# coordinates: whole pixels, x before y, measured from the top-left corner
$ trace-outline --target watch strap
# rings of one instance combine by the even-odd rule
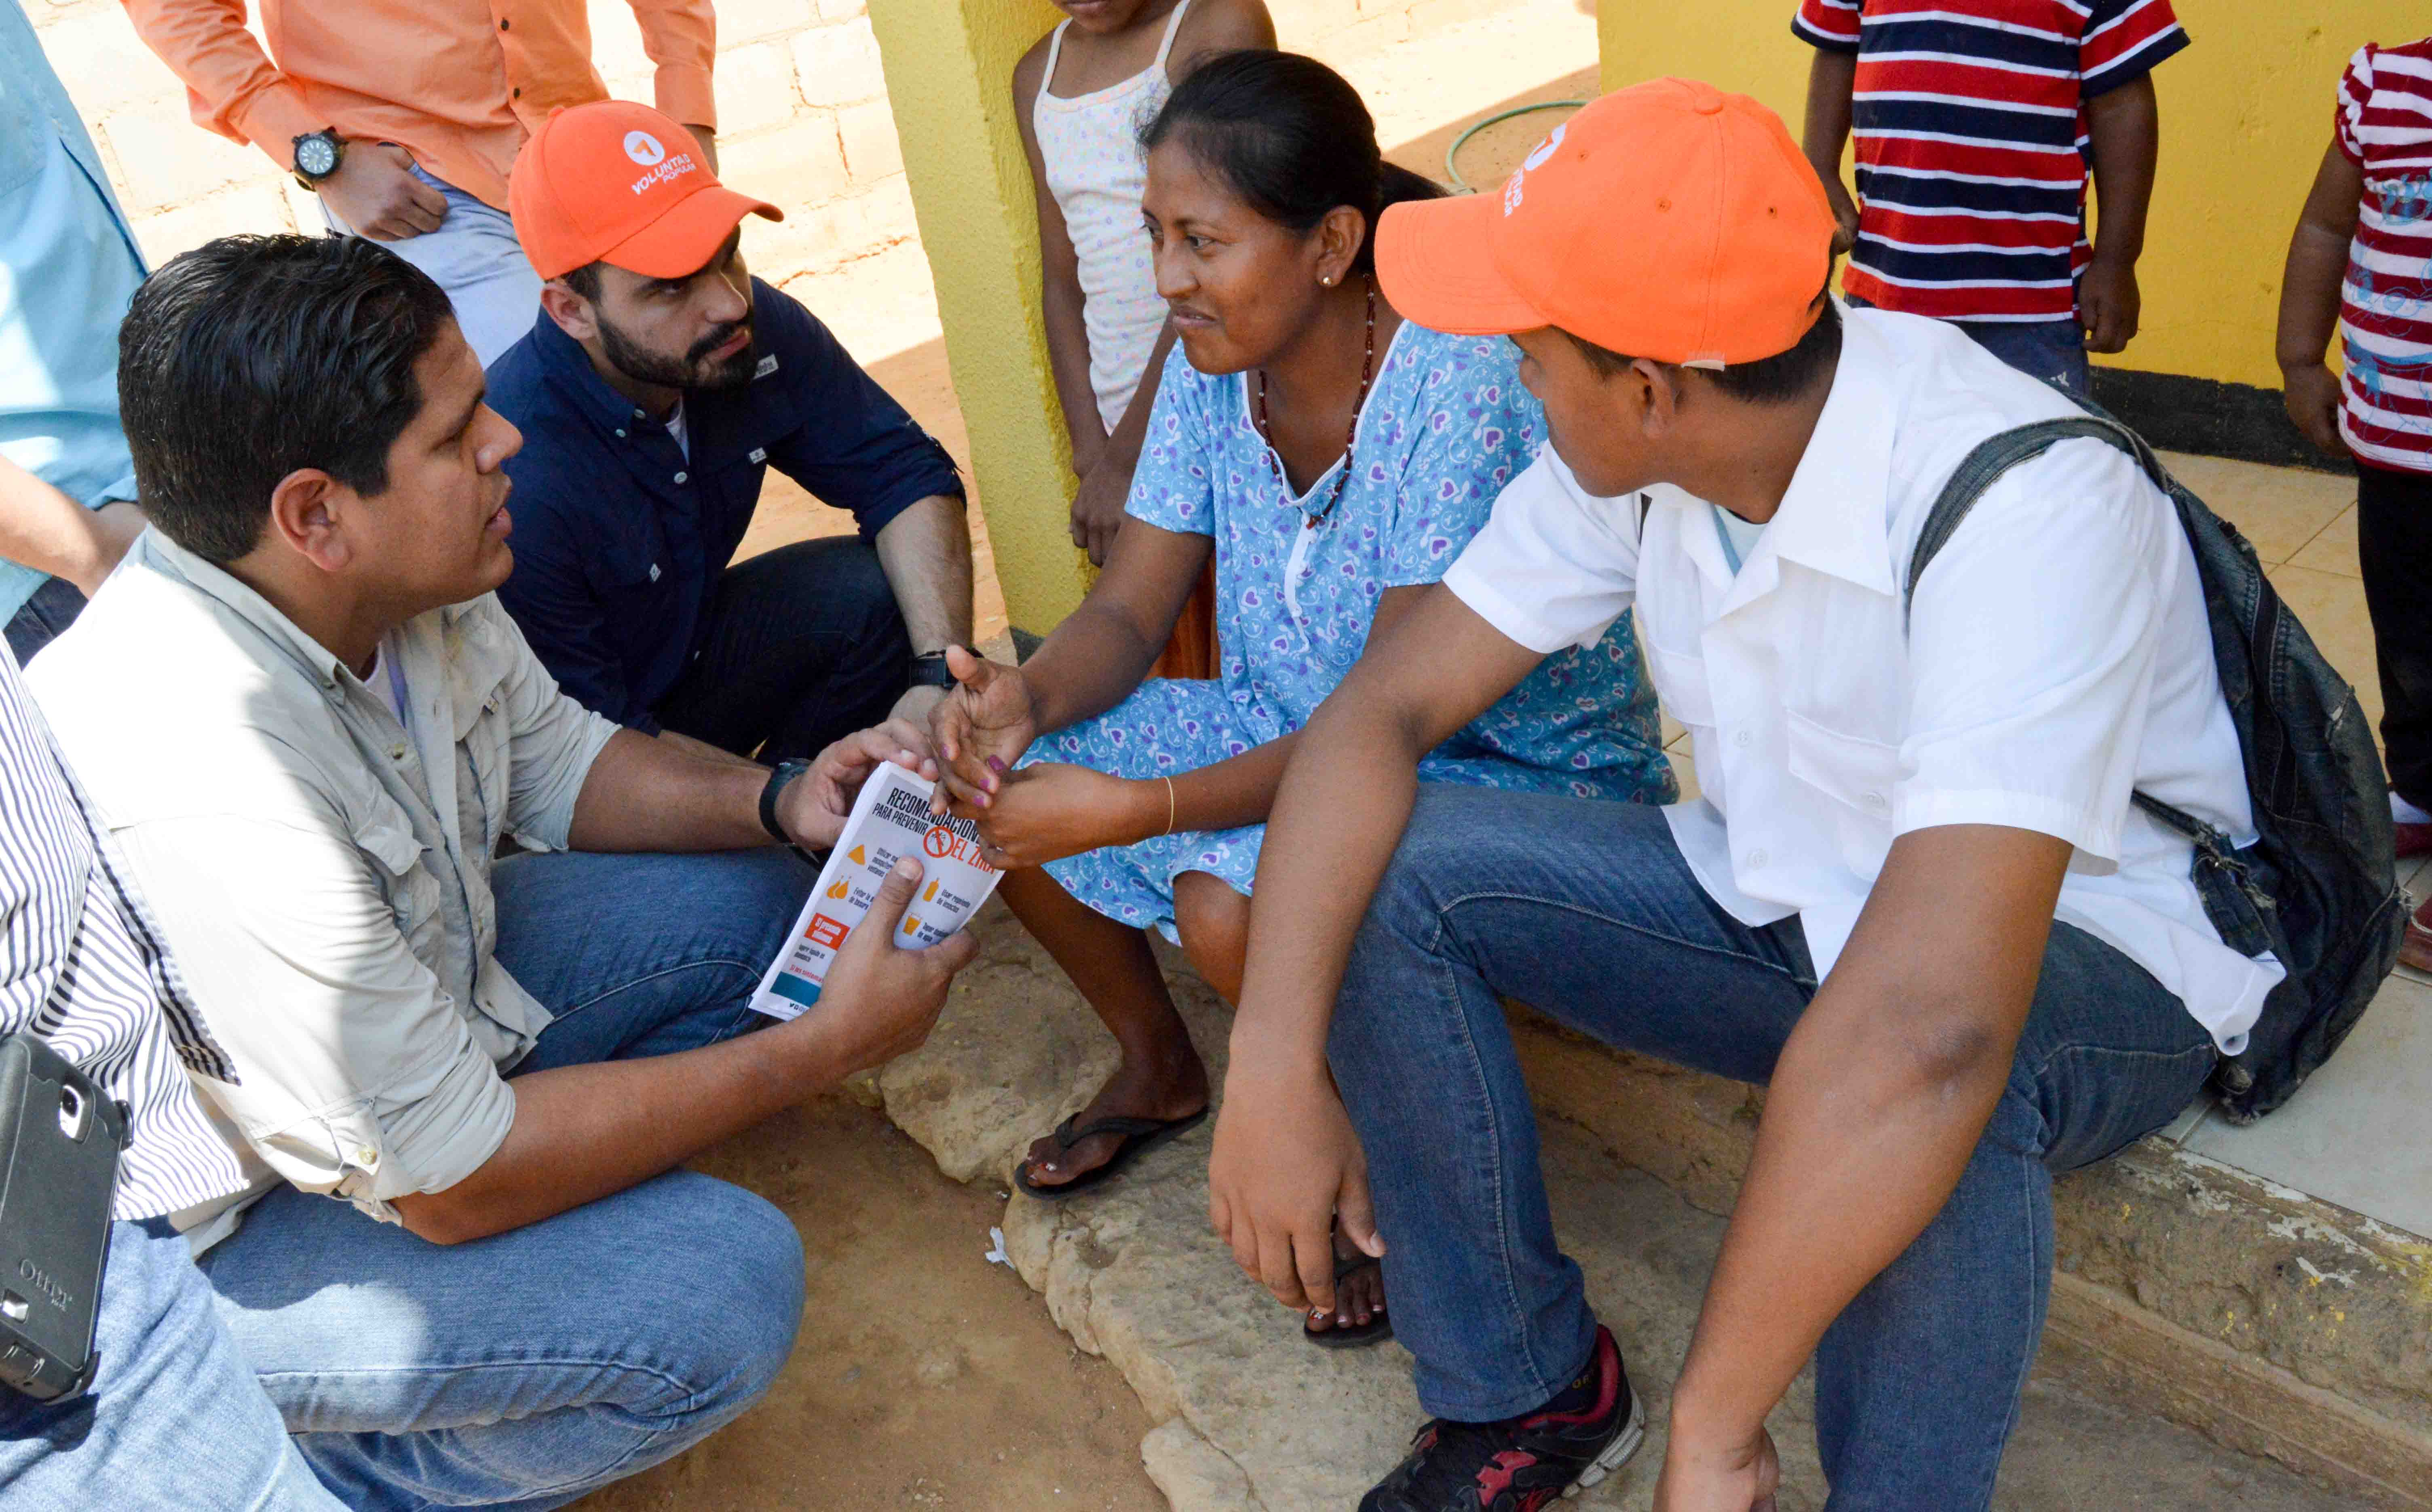
[[[794,842],[777,819],[777,802],[785,788],[809,769],[811,763],[806,759],[793,758],[780,763],[772,769],[760,796],[758,807],[759,819],[765,831],[779,843],[790,845]]]
[[[946,651],[917,654],[909,663],[908,686],[930,686],[950,689],[956,685],[956,680],[948,664]]]

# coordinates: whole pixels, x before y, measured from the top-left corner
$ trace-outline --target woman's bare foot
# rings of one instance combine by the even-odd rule
[[[1104,1117],[1137,1117],[1168,1121],[1204,1112],[1209,1100],[1206,1068],[1185,1037],[1181,1043],[1152,1057],[1125,1055],[1113,1075],[1074,1119],[1075,1128]],[[1052,1187],[1067,1184],[1106,1165],[1124,1144],[1123,1136],[1107,1133],[1082,1139],[1065,1150],[1051,1134],[1034,1142],[1026,1155],[1022,1173],[1032,1186]]]
[[[1335,1308],[1311,1310],[1305,1319],[1305,1329],[1312,1336],[1345,1328],[1364,1327],[1387,1313],[1381,1264],[1358,1250],[1338,1231],[1333,1240],[1338,1268],[1355,1260],[1362,1263],[1337,1277]]]

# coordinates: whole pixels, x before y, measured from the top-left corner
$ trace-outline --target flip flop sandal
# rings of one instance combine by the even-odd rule
[[[1098,1186],[1117,1176],[1138,1157],[1198,1126],[1208,1117],[1207,1108],[1194,1114],[1172,1120],[1127,1117],[1107,1117],[1075,1128],[1078,1114],[1065,1119],[1051,1134],[1060,1151],[1068,1151],[1082,1140],[1104,1134],[1116,1134],[1123,1140],[1106,1162],[1063,1184],[1034,1183],[1028,1176],[1026,1161],[1015,1170],[1014,1183],[1023,1192],[1041,1201],[1059,1201]]]
[[[1322,1349],[1340,1350],[1366,1347],[1393,1337],[1393,1327],[1389,1316],[1380,1309],[1364,1324],[1337,1325],[1322,1330],[1310,1329],[1304,1320],[1303,1330],[1305,1340]],[[1347,1258],[1337,1257],[1334,1278],[1338,1284],[1346,1277],[1365,1268],[1380,1267],[1380,1261],[1363,1253]]]

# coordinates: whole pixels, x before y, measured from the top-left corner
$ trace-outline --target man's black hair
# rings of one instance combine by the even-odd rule
[[[596,260],[561,275],[561,281],[574,293],[596,305],[600,301],[601,286],[600,270],[604,263]]]
[[[1784,404],[1809,392],[1813,385],[1834,371],[1841,349],[1842,324],[1838,308],[1829,295],[1822,297],[1819,315],[1798,343],[1785,351],[1761,360],[1720,368],[1697,370],[1701,377],[1731,398],[1753,404]],[[1628,371],[1636,359],[1614,352],[1566,330],[1562,331],[1600,374],[1610,378]]]
[[[259,542],[277,483],[298,468],[318,468],[365,496],[387,489],[387,452],[425,402],[413,370],[453,317],[448,297],[430,277],[378,244],[354,237],[248,236],[225,237],[174,259],[141,285],[120,328],[118,376],[123,417],[144,512],[172,541],[216,564],[241,558]]]

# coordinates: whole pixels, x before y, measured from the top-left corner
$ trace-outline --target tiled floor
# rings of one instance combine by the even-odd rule
[[[2194,1151],[2419,1235],[2432,1235],[2432,982],[2402,968],[2385,987],[2341,1050],[2287,1105],[2251,1127],[2234,1128],[2203,1103],[2191,1107],[2164,1133]],[[2381,710],[2370,631],[2356,559],[2354,484],[2349,478],[2172,453],[2165,456],[2173,473],[2252,540],[2280,593],[2333,664],[2355,684],[2367,714],[2377,721]],[[1663,732],[1686,798],[1697,791],[1686,735],[1667,715]],[[2403,865],[2419,896],[2432,889],[2432,862]]]

